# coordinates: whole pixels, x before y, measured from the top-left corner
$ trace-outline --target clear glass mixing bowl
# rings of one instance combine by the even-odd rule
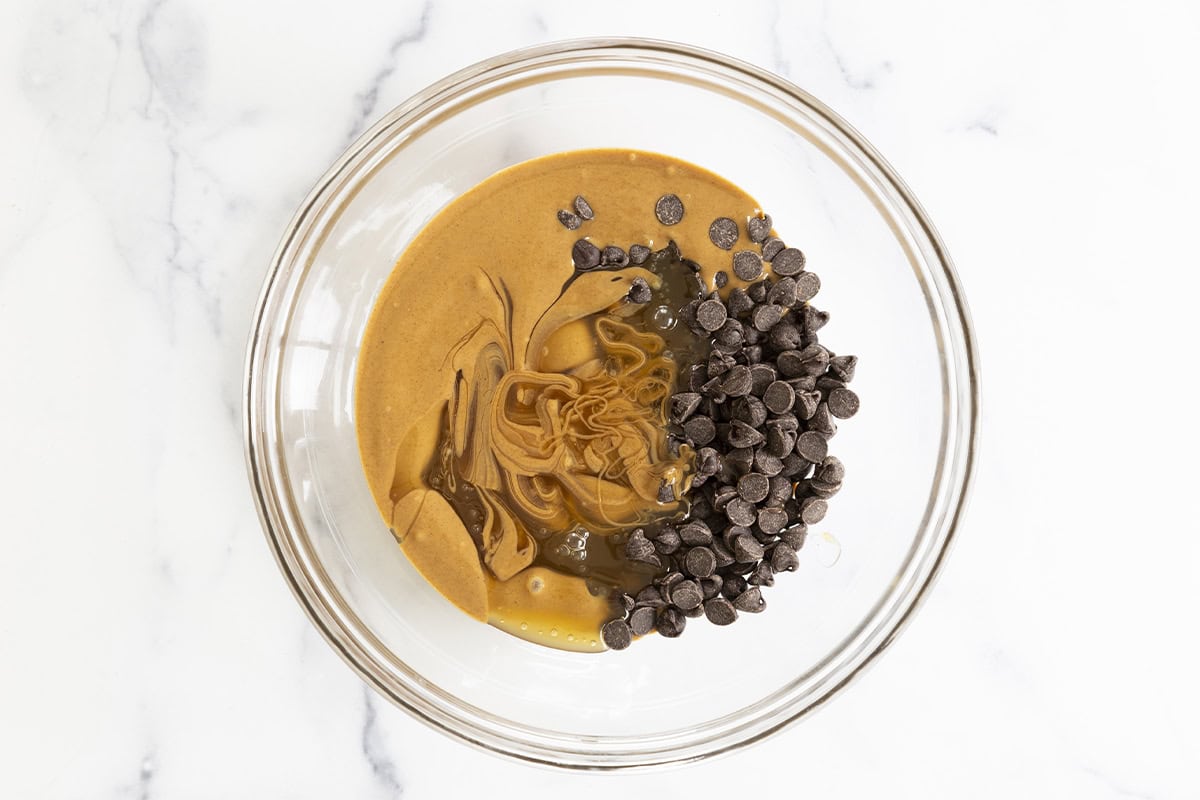
[[[253,326],[247,363],[245,413],[247,458],[253,490],[268,540],[298,600],[332,646],[380,693],[437,729],[508,757],[573,768],[612,769],[691,761],[748,745],[795,722],[835,694],[887,646],[928,590],[961,516],[973,467],[978,421],[978,372],[969,317],[951,263],[929,220],[895,173],[866,141],[819,101],[778,77],[724,56],[671,43],[632,39],[570,41],[502,55],[449,76],[383,117],[334,164],[297,211],[270,268]],[[450,605],[409,565],[377,513],[358,461],[353,400],[358,345],[377,294],[406,244],[443,205],[498,170],[539,155],[588,147],[623,147],[663,152],[711,169],[749,191],[772,214],[784,239],[803,249],[824,283],[817,303],[833,315],[821,341],[860,358],[855,388],[863,399],[862,412],[844,424],[831,449],[848,465],[845,486],[801,553],[801,567],[767,592],[768,610],[721,629],[696,620],[679,640],[651,637],[622,652],[576,654],[541,648],[474,621]]]

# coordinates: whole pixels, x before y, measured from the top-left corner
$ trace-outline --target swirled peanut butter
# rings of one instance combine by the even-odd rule
[[[617,541],[632,528],[680,516],[693,465],[691,449],[667,447],[667,405],[695,338],[675,328],[675,319],[688,291],[647,264],[579,272],[572,261],[572,246],[583,237],[597,246],[663,248],[671,239],[698,264],[722,264],[729,259],[709,238],[708,223],[718,217],[744,218],[756,205],[744,192],[706,170],[665,156],[621,150],[585,150],[549,156],[503,170],[456,199],[430,221],[403,253],[377,302],[361,346],[356,389],[356,422],[365,474],[380,511],[412,564],[445,596],[468,614],[530,641],[570,650],[603,650],[598,629],[612,614],[611,591],[644,585],[647,574],[620,557]],[[668,192],[678,196],[688,213],[679,224],[664,225],[655,214],[656,201]],[[595,217],[569,227],[555,215],[584,195]],[[645,305],[628,302],[634,283],[650,287],[654,299]],[[701,268],[698,278],[711,287],[716,268]]]

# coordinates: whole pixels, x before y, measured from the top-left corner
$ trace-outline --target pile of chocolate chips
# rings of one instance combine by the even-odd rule
[[[828,453],[828,442],[837,430],[834,420],[855,415],[860,399],[846,386],[853,378],[857,358],[833,353],[819,343],[818,333],[830,317],[810,304],[820,287],[818,276],[805,270],[805,254],[770,235],[772,220],[765,215],[748,219],[745,234],[758,249],[740,249],[732,254],[731,271],[750,286],[730,290],[726,297],[701,291],[682,311],[682,318],[696,336],[706,339],[710,348],[706,363],[692,365],[671,402],[669,441],[676,448],[686,442],[697,452],[688,515],[681,523],[631,532],[625,546],[625,557],[664,568],[665,572],[635,595],[621,595],[625,616],[605,623],[601,634],[609,649],[624,649],[634,637],[656,630],[664,637],[679,637],[689,618],[703,616],[716,625],[732,624],[740,612],[757,613],[766,608],[761,589],[773,585],[776,573],[795,571],[808,528],[824,519],[828,499],[841,489],[844,465]],[[720,218],[710,225],[709,237],[719,248],[732,251],[742,233],[734,219]],[[684,213],[678,198],[668,194],[655,210],[663,224],[676,224]],[[729,275],[723,271],[714,276],[718,290],[728,285]],[[624,260],[604,257],[600,250],[597,266]],[[763,261],[772,264],[771,276],[764,276]],[[685,269],[696,265],[681,258]]]

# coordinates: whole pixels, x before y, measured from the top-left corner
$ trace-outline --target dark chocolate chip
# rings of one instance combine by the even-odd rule
[[[840,460],[833,456],[827,456],[823,461],[818,469],[816,474],[820,480],[831,483],[841,483],[845,476],[845,469],[843,464]]]
[[[856,393],[847,388],[835,388],[830,393],[827,401],[830,414],[839,419],[847,419],[852,417],[859,411],[859,399]]]
[[[742,576],[734,574],[723,576],[723,581],[721,593],[724,597],[732,600],[747,590],[748,584],[746,580]]]
[[[741,250],[733,255],[733,272],[739,278],[745,281],[751,281],[757,279],[762,273],[762,259],[758,254],[748,250]]]
[[[799,347],[803,340],[803,335],[800,329],[790,321],[783,321],[773,327],[768,336],[769,343],[778,351],[790,350]]]
[[[757,586],[774,586],[774,572],[769,562],[765,560],[754,565],[754,568],[748,578],[748,583]]]
[[[794,450],[796,434],[778,425],[773,425],[767,427],[765,450],[769,453],[781,459]]]
[[[778,238],[772,237],[764,241],[761,248],[763,259],[769,262],[773,260],[785,247],[784,242]]]
[[[759,503],[767,497],[770,486],[768,477],[760,473],[750,472],[740,478],[737,485],[737,490],[741,498],[751,503]]]
[[[796,397],[796,407],[798,415],[801,419],[808,420],[814,416],[820,403],[820,396],[819,392],[813,391],[799,392]]]
[[[761,243],[765,241],[769,235],[772,227],[772,220],[770,215],[765,214],[762,216],[752,216],[747,219],[747,229],[750,240],[755,243]]]
[[[699,305],[696,310],[696,320],[704,330],[711,332],[715,331],[721,327],[729,316],[724,304],[719,300],[706,300]]]
[[[715,573],[700,580],[700,584],[704,597],[706,601],[720,594],[723,583],[722,577]]]
[[[652,297],[651,289],[643,277],[636,277],[631,283],[630,289],[628,295],[630,301],[636,304],[644,304],[650,301]]]
[[[753,450],[748,447],[738,447],[726,452],[725,461],[732,469],[735,476],[734,480],[738,477],[749,472],[753,462]]]
[[[796,302],[807,302],[816,296],[820,289],[821,285],[819,277],[815,273],[809,272],[804,272],[795,277],[796,289]]]
[[[713,552],[716,559],[716,565],[718,569],[722,569],[736,562],[728,547],[718,540],[714,540],[710,548]]]
[[[634,610],[629,619],[629,625],[634,636],[643,636],[649,633],[654,629],[656,614],[655,609],[650,607],[643,607]]]
[[[830,317],[828,313],[817,309],[810,305],[806,305],[803,310],[802,316],[803,320],[803,329],[806,336],[812,337],[823,327],[828,323]]]
[[[577,215],[584,220],[590,220],[594,218],[594,211],[588,202],[581,195],[575,197],[573,204]]]
[[[749,297],[744,289],[739,287],[731,290],[728,300],[728,313],[736,316],[740,316],[748,312],[754,305],[754,301]]]
[[[798,249],[789,247],[783,249],[775,255],[771,262],[774,273],[780,276],[795,276],[804,270],[806,260],[804,254]]]
[[[648,259],[651,254],[651,250],[644,245],[638,244],[630,245],[629,252],[630,263],[637,265],[641,265]]]
[[[782,320],[783,312],[782,307],[772,304],[763,304],[754,308],[751,314],[751,320],[754,328],[762,332],[768,332]]]
[[[639,528],[633,531],[626,542],[624,550],[626,556],[629,560],[657,566],[662,563],[655,551],[654,545],[646,538],[643,529]]]
[[[699,606],[703,601],[702,591],[697,583],[692,580],[685,579],[679,581],[671,588],[670,599],[673,604],[679,608],[686,611]]]
[[[602,249],[601,263],[607,266],[623,267],[629,265],[629,260],[628,256],[624,250],[618,246],[614,245],[608,245]]]
[[[728,273],[723,270],[714,273],[714,284],[717,289],[722,289],[728,284],[729,278]]]
[[[684,215],[684,207],[679,197],[674,194],[666,194],[657,201],[655,207],[655,214],[660,223],[669,226],[674,225],[680,222]]]
[[[788,521],[786,512],[780,507],[767,507],[759,510],[757,521],[759,529],[768,534],[772,535],[777,534],[787,525]]]
[[[750,369],[743,365],[736,365],[729,369],[722,382],[722,389],[729,397],[742,397],[750,394],[752,383]]]
[[[836,433],[836,425],[830,412],[826,402],[821,402],[811,418],[808,422],[809,429],[830,436]]]
[[[797,285],[796,280],[790,277],[786,277],[778,279],[773,286],[768,290],[767,302],[784,307],[789,308],[796,304],[797,300]]]
[[[743,534],[736,537],[733,542],[732,552],[738,562],[745,563],[755,562],[763,557],[764,548],[751,534]],[[752,523],[755,519],[756,515],[751,513],[750,518]]]
[[[756,519],[756,511],[754,505],[738,497],[734,497],[725,507],[725,515],[730,521],[736,525],[748,526],[754,523]],[[744,560],[739,556],[738,560]],[[736,551],[734,555],[739,555]]]
[[[673,503],[678,499],[675,495],[675,489],[673,485],[664,479],[660,484],[660,486],[657,494],[657,498],[660,503]]]
[[[692,546],[698,546],[710,544],[713,540],[713,536],[711,531],[707,524],[700,520],[694,520],[683,525],[678,528],[678,533],[683,543]]]
[[[684,615],[679,609],[668,606],[659,610],[656,622],[656,627],[660,635],[666,638],[675,638],[681,635],[686,625],[686,619]]]
[[[693,416],[686,421],[683,426],[688,438],[697,446],[702,446],[711,443],[716,435],[716,426],[711,418],[704,416]]]
[[[701,395],[695,392],[681,392],[672,396],[671,403],[671,421],[677,424],[681,424],[687,420],[696,410],[699,406],[702,399]]]
[[[857,362],[857,357],[852,355],[831,357],[829,361],[829,370],[831,374],[846,383],[850,383],[853,379]]]
[[[695,547],[688,551],[684,560],[684,567],[690,574],[697,578],[706,578],[712,575],[716,568],[716,557],[712,550],[705,547]]]
[[[635,603],[639,606],[647,606],[655,608],[663,606],[665,602],[658,589],[654,586],[650,585],[642,588],[635,597]]]
[[[755,453],[754,460],[754,466],[756,470],[769,477],[780,474],[783,468],[783,464],[782,459],[778,456],[769,452],[766,448],[761,448]]]
[[[793,487],[791,481],[786,477],[782,475],[778,475],[769,479],[769,490],[765,501],[770,505],[782,507],[785,502],[792,498]]]
[[[737,618],[737,612],[733,604],[727,599],[723,597],[714,597],[705,602],[704,607],[705,616],[712,624],[722,626],[732,624]]]
[[[668,555],[678,550],[681,543],[681,539],[680,535],[674,528],[666,527],[654,538],[653,543],[656,550],[663,555]]]
[[[822,521],[827,513],[828,507],[826,500],[816,497],[807,497],[800,505],[800,519],[807,525],[811,525],[816,524]]]
[[[751,395],[743,398],[739,398],[732,404],[731,413],[733,419],[739,420],[754,428],[762,426],[768,415],[766,407],[760,399]]]
[[[758,430],[748,425],[740,420],[733,420],[730,424],[730,430],[728,442],[731,446],[736,448],[753,447],[763,442],[765,438],[763,434]]]
[[[750,587],[736,597],[733,601],[734,608],[740,611],[750,613],[756,613],[762,611],[765,607],[765,601],[762,599],[760,590],[756,587]]]
[[[559,210],[557,213],[557,219],[563,226],[569,230],[577,230],[581,225],[583,220],[577,215],[565,210]]]
[[[786,544],[795,551],[799,551],[803,547],[807,534],[807,526],[802,523],[793,526],[783,531],[779,535],[779,541]]]
[[[725,217],[721,217],[714,220],[710,226],[708,233],[711,242],[722,250],[730,250],[738,238],[739,234],[737,223],[732,219]]]
[[[780,381],[774,381],[763,392],[763,402],[767,409],[776,414],[783,414],[791,409],[795,400],[795,393],[793,388],[787,383]]]
[[[630,626],[622,619],[615,619],[607,622],[602,626],[601,633],[604,642],[610,650],[622,650],[628,647],[632,640],[632,632]]]
[[[574,245],[572,251],[572,259],[577,270],[588,270],[599,266],[601,259],[601,251],[593,244],[585,239],[579,239]]]
[[[757,396],[761,397],[769,385],[777,379],[778,375],[777,371],[771,364],[756,364],[750,367],[752,380],[752,393]]]
[[[807,431],[798,437],[796,447],[796,453],[809,462],[818,463],[822,462],[827,455],[828,444],[824,435],[814,431]]]

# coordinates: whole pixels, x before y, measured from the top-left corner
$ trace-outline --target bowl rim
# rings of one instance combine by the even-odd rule
[[[432,728],[488,752],[539,765],[588,770],[642,769],[685,763],[733,752],[785,730],[828,702],[867,669],[907,625],[940,573],[965,511],[976,469],[980,437],[980,373],[976,337],[962,288],[947,250],[933,224],[906,184],[867,140],[829,107],[786,79],[728,55],[682,43],[637,37],[600,37],[563,40],[517,49],[478,62],[436,81],[384,115],[351,144],[315,184],[293,215],[273,256],[255,309],[246,351],[243,391],[243,444],[249,479],[258,515],[273,556],[298,603],[328,643],[370,687]],[[280,287],[330,193],[349,165],[362,159],[383,135],[416,123],[451,93],[485,85],[500,73],[552,59],[578,59],[590,52],[629,57],[650,56],[684,68],[707,64],[794,100],[822,119],[848,152],[861,158],[860,166],[892,194],[924,240],[915,244],[930,258],[930,274],[939,309],[926,286],[926,297],[942,356],[939,368],[948,413],[943,420],[938,466],[921,530],[933,527],[934,547],[895,606],[897,610],[860,650],[850,667],[820,687],[811,701],[792,709],[796,699],[768,710],[750,723],[733,725],[701,742],[660,743],[651,749],[604,753],[604,742],[627,744],[638,737],[588,737],[588,748],[573,749],[544,730],[541,742],[517,741],[503,729],[447,710],[406,683],[387,680],[379,664],[390,652],[362,624],[354,631],[356,618],[336,597],[320,564],[306,555],[303,543],[298,547],[269,479],[274,473],[262,424],[271,410],[263,381],[272,352],[267,323],[280,309]],[[930,514],[944,490],[943,513],[933,522]],[[958,377],[952,388],[946,366]]]

